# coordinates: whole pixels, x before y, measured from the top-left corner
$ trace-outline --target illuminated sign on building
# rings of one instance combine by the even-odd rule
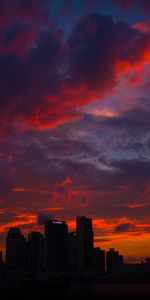
[[[63,224],[63,222],[61,221],[52,221],[53,224]]]

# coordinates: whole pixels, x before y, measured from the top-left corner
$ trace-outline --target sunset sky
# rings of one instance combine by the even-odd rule
[[[56,218],[68,221],[70,231],[75,229],[75,219],[78,214],[93,218],[93,223],[95,238],[95,245],[107,250],[111,247],[116,247],[125,257],[126,261],[140,261],[144,258],[150,256],[150,0],[0,0],[0,249],[4,249],[4,243],[9,226],[19,226],[26,236],[30,229],[42,230],[44,219],[49,218]]]

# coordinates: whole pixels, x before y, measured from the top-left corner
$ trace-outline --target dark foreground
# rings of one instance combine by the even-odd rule
[[[113,283],[111,284],[75,284],[58,287],[54,286],[50,288],[46,287],[35,287],[31,286],[17,287],[12,287],[0,289],[0,299],[22,299],[20,300],[29,299],[39,299],[43,300],[54,299],[109,299],[150,299],[150,283],[131,283],[127,284],[125,283],[119,284]]]

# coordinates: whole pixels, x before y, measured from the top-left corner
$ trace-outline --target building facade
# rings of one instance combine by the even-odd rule
[[[27,264],[29,269],[35,269],[33,270],[40,269],[44,268],[44,236],[39,232],[31,232],[28,237],[27,257]]]
[[[51,220],[46,220],[45,223],[45,265],[46,269],[48,269],[52,271],[63,271],[67,270],[68,264],[67,265],[68,251],[68,226],[65,221]]]
[[[100,247],[97,247],[93,249],[93,269],[96,271],[101,272],[105,272],[105,252],[103,249],[102,251]]]
[[[71,271],[76,271],[77,269],[77,243],[76,232],[72,232],[68,233],[68,270]]]
[[[6,241],[6,263],[7,267],[17,269],[24,269],[26,266],[27,248],[27,243],[25,238],[22,234],[19,228],[10,228],[8,234]]]
[[[81,271],[89,271],[93,269],[93,236],[92,223],[92,219],[90,219],[86,217],[79,216],[76,220],[76,224],[77,242],[77,262],[78,270]]]
[[[106,252],[106,259],[107,271],[111,271],[109,272],[120,270],[123,265],[123,256],[119,254],[119,251],[115,251],[115,249],[114,248],[110,248],[110,250]]]

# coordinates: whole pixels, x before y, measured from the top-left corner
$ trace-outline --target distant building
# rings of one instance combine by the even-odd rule
[[[150,279],[150,276],[149,269],[148,265],[142,262],[143,263],[125,263],[123,268],[124,272],[124,276],[127,281],[134,282],[141,282],[146,280],[146,278]]]
[[[10,228],[8,234],[6,242],[6,263],[7,267],[16,269],[25,268],[26,264],[26,255],[27,245],[25,237],[21,234],[21,232],[19,228]]]
[[[120,269],[124,264],[124,259],[123,255],[119,255],[119,259]]]
[[[31,232],[28,237],[27,257],[27,264],[30,269],[40,269],[44,267],[44,238],[42,234],[38,232]]]
[[[68,233],[68,270],[71,271],[76,271],[77,269],[77,243],[76,232],[72,232]]]
[[[150,265],[150,257],[148,258],[146,258],[146,264],[149,265]]]
[[[114,248],[110,248],[110,250],[106,252],[106,259],[107,271],[116,271],[118,270],[122,267],[123,263],[123,256],[119,254],[119,251],[115,251]]]
[[[77,260],[78,270],[81,271],[88,271],[92,270],[93,266],[93,236],[92,223],[92,219],[90,219],[86,217],[79,216],[76,220],[76,224],[77,242]]]
[[[104,272],[105,272],[105,251],[98,247],[97,247],[93,249],[93,268],[95,271]]]
[[[52,220],[48,220],[46,221],[45,222],[45,264],[46,268],[52,271],[63,271],[67,270],[68,246],[68,226],[64,221]]]

